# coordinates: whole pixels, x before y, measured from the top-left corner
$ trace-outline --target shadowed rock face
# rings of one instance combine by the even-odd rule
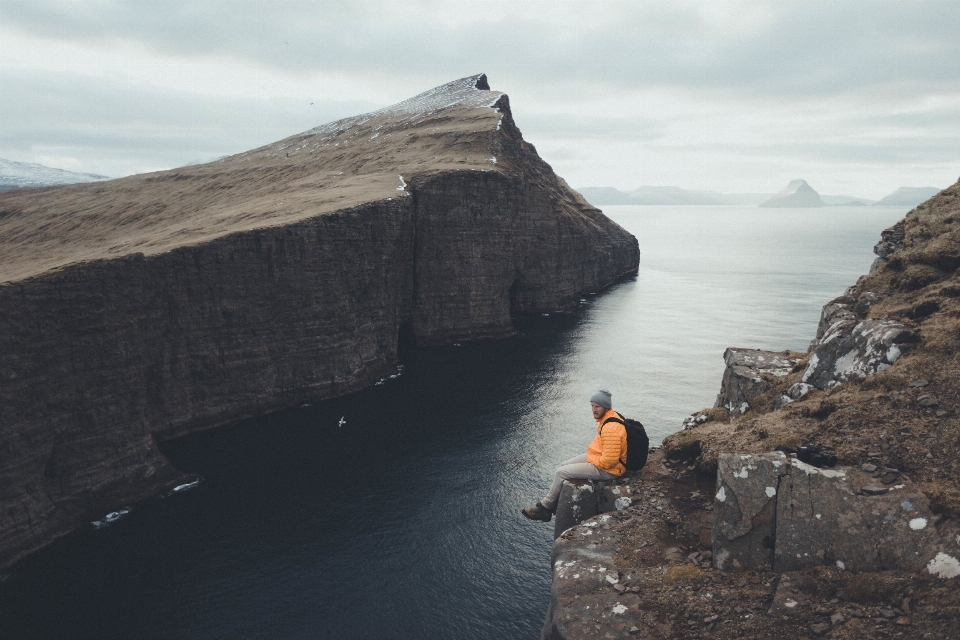
[[[395,364],[400,326],[409,326],[419,345],[512,335],[511,313],[572,309],[580,296],[636,271],[640,254],[636,239],[584,201],[540,159],[513,123],[506,94],[490,91],[483,75],[446,84],[385,110],[331,123],[268,146],[208,164],[93,184],[17,191],[0,195],[0,510],[0,568],[106,511],[162,492],[183,478],[157,450],[155,441],[302,403],[349,393],[371,384]]]

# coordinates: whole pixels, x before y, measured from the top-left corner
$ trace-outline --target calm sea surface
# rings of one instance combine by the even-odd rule
[[[99,530],[88,526],[0,577],[0,638],[137,638],[528,639],[537,638],[549,596],[551,525],[524,521],[518,511],[543,495],[556,462],[582,452],[594,431],[587,398],[598,386],[612,390],[615,408],[644,422],[654,444],[678,428],[686,414],[713,404],[723,370],[722,353],[727,346],[804,350],[815,331],[821,306],[867,272],[880,231],[902,217],[907,208],[841,207],[801,210],[736,207],[617,207],[605,212],[638,237],[642,253],[639,277],[584,300],[578,313],[525,319],[518,337],[504,341],[422,350],[404,354],[402,374],[361,393],[187,437],[162,447],[177,467],[203,476],[197,488],[132,508],[130,514]]]

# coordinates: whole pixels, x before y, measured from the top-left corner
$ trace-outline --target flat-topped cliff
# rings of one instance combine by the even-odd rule
[[[489,89],[484,75],[458,80],[383,110],[327,124],[270,145],[211,163],[91,184],[14,191],[0,194],[0,499],[0,568],[108,510],[161,493],[183,478],[157,450],[156,441],[258,414],[357,391],[394,367],[402,328],[421,345],[512,335],[511,314],[571,309],[582,296],[638,269],[637,240],[570,189],[523,139],[513,120],[507,95]]]

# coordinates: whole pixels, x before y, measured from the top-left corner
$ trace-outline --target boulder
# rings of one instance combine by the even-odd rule
[[[943,536],[948,531],[957,527],[948,523],[938,526],[938,518],[931,512],[928,498],[914,485],[901,475],[899,483],[881,493],[870,489],[876,481],[872,476],[856,468],[820,469],[791,459],[790,473],[781,480],[777,508],[774,570],[787,571],[825,564],[856,572],[896,569],[919,572],[942,551],[950,551],[959,558],[960,544]]]
[[[889,319],[858,319],[852,310],[832,311],[834,320],[822,338],[816,342],[814,351],[800,381],[822,389],[827,389],[852,379],[861,379],[890,367],[904,353],[919,341],[919,336],[903,323]]]

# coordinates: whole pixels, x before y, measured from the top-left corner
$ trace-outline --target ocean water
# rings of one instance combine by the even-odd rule
[[[644,422],[654,444],[677,429],[685,415],[713,404],[723,370],[722,352],[728,346],[805,350],[816,329],[820,308],[868,270],[880,232],[907,213],[904,207],[831,207],[809,210],[708,207],[613,206],[605,212],[640,239],[641,261],[639,276],[584,298],[577,312],[519,320],[520,335],[509,340],[405,351],[398,375],[361,393],[248,421],[167,443],[162,449],[179,468],[202,476],[198,486],[99,520],[0,576],[0,638],[137,638],[528,639],[538,637],[549,596],[551,525],[527,522],[518,513],[544,494],[556,462],[582,452],[594,432],[587,399],[596,387],[610,389],[617,409]]]

